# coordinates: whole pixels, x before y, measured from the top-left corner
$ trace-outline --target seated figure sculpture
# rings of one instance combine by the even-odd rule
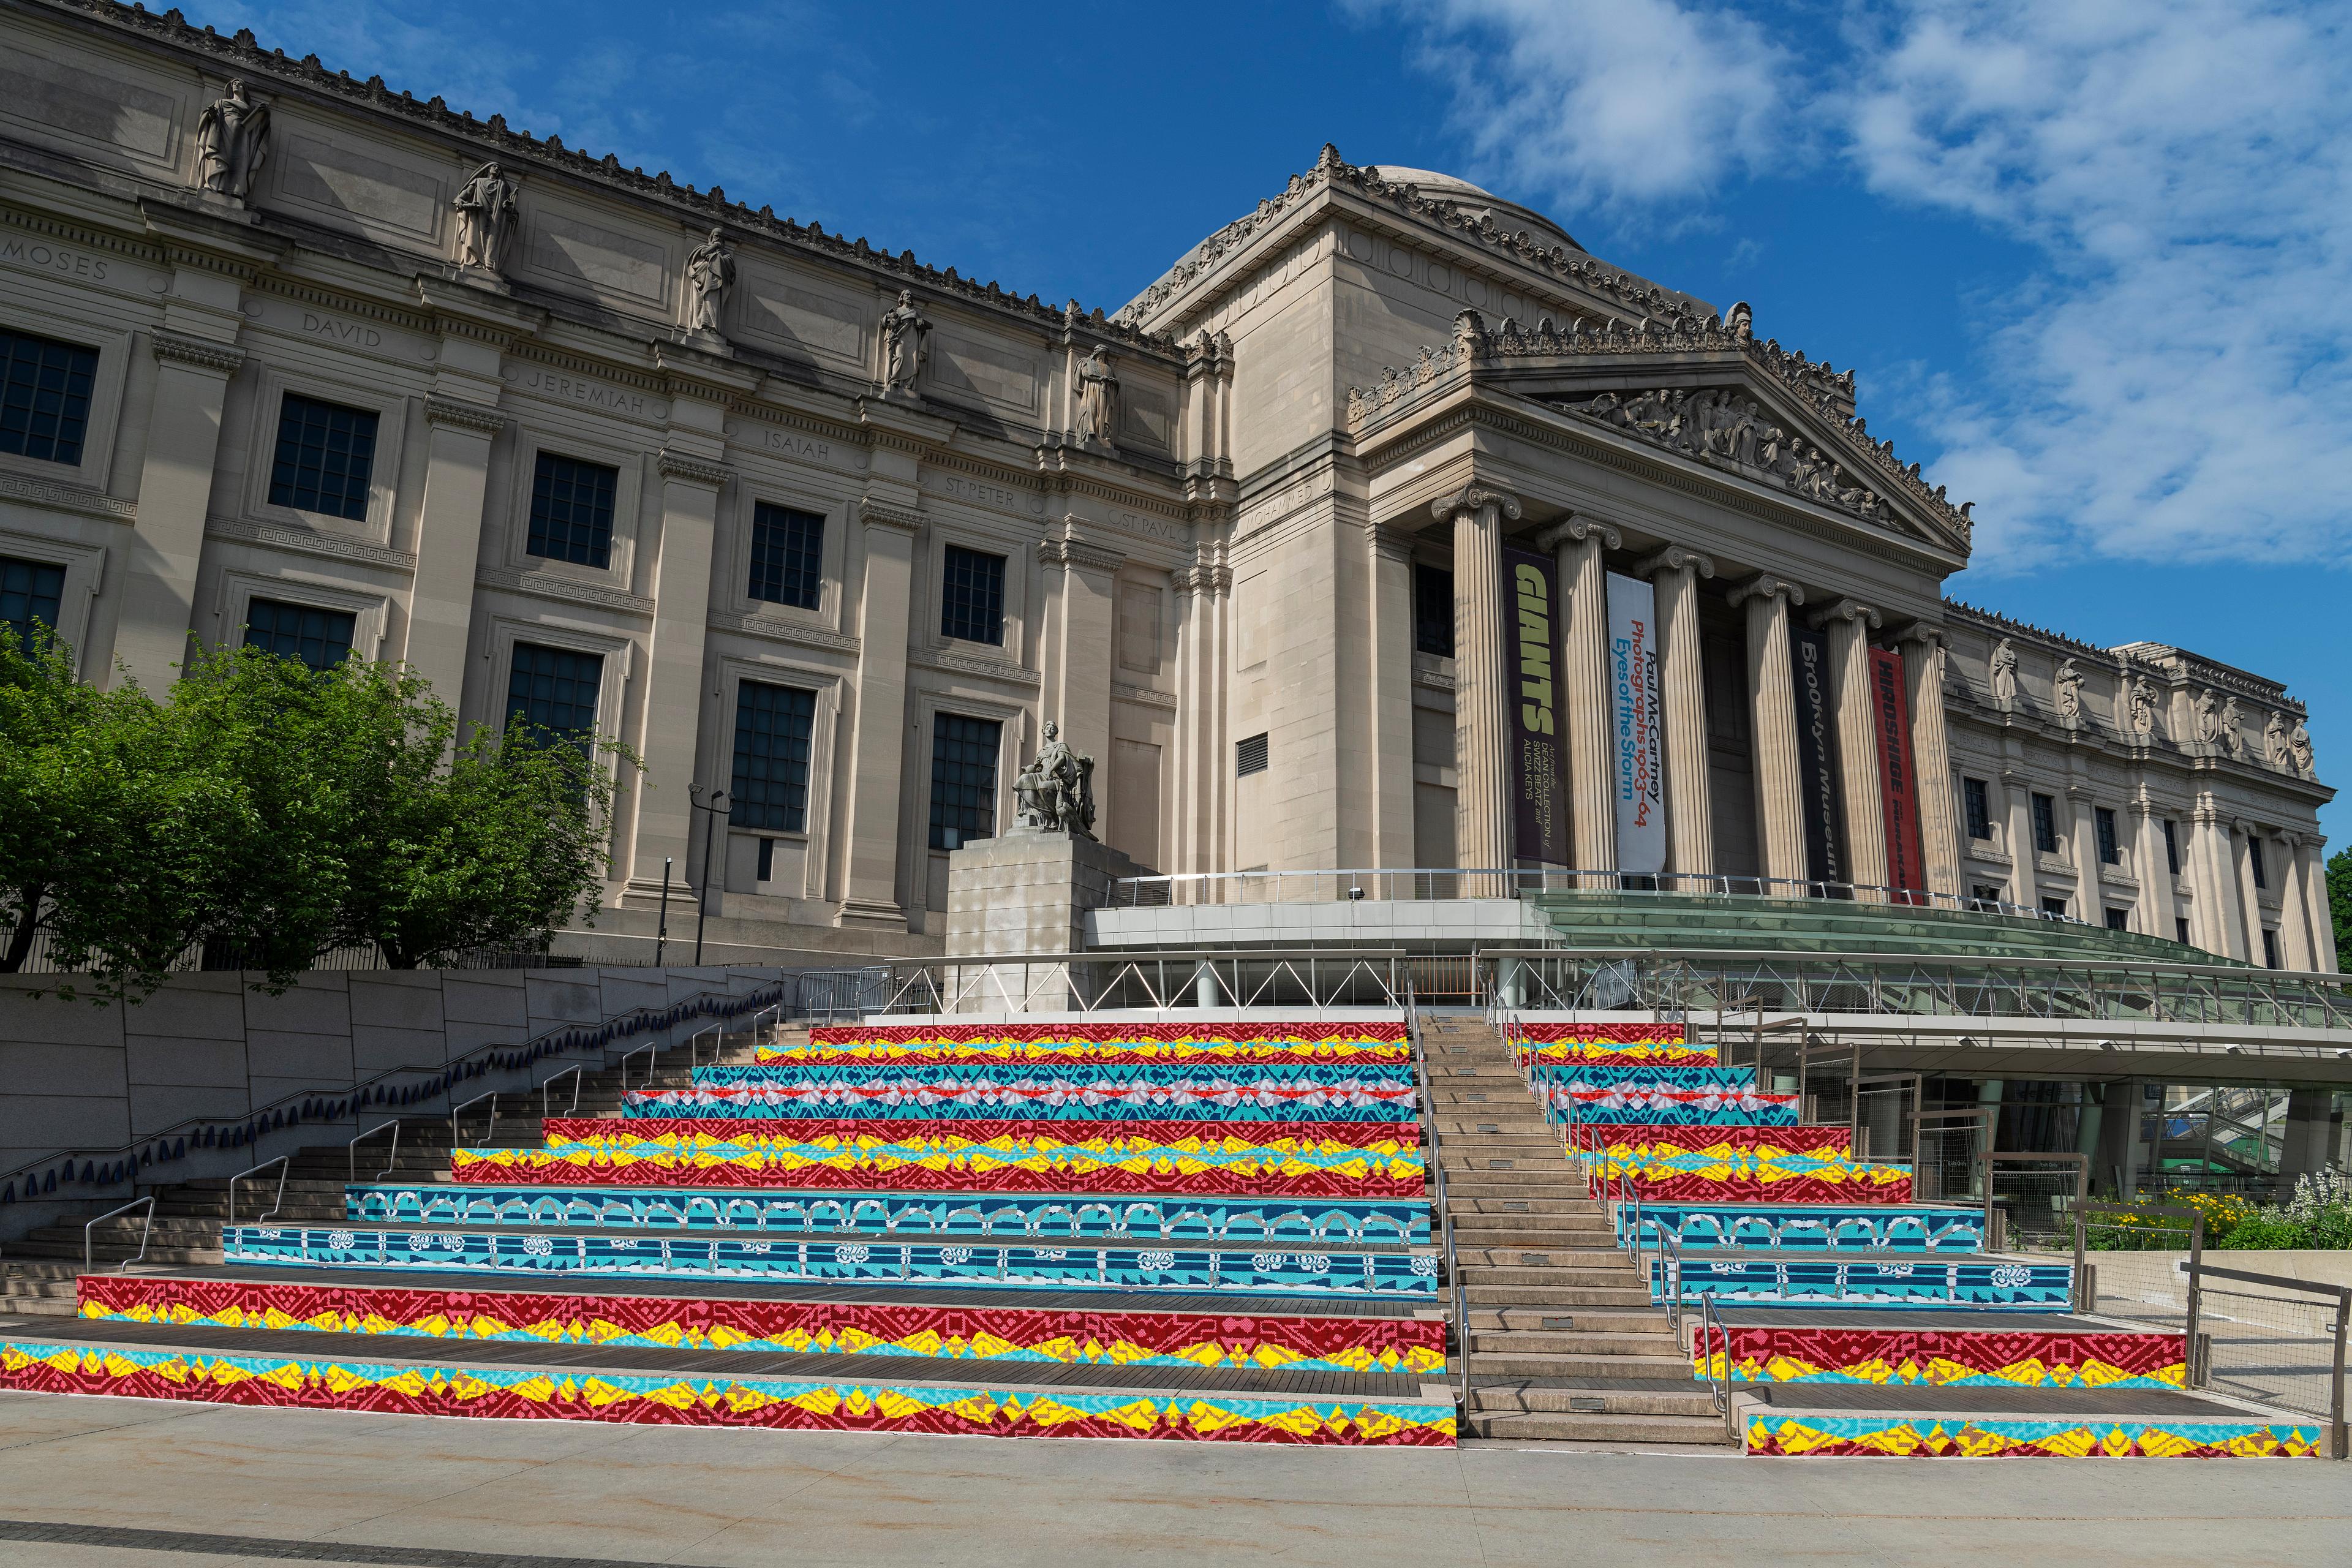
[[[1096,815],[1092,786],[1093,757],[1077,752],[1061,739],[1057,724],[1049,719],[1044,726],[1042,749],[1016,775],[1013,787],[1021,825],[1029,830],[1066,832],[1090,838]]]

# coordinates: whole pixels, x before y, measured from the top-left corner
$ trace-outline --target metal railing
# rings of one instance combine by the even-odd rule
[[[542,1104],[542,1123],[551,1116],[551,1090],[553,1085],[568,1076],[573,1079],[572,1096],[565,1114],[576,1114],[583,1087],[585,1063],[567,1068],[543,1079],[539,1087]]]
[[[1433,1200],[1438,1219],[1446,1275],[1453,1293],[1459,1367],[1457,1408],[1464,1422],[1470,1416],[1471,1373],[1471,1331],[1466,1314],[1466,1291],[1457,1257],[1433,1095],[1433,1083],[1420,1023],[1418,1005],[1408,975],[1405,1016],[1422,1100],[1422,1119],[1428,1143],[1428,1166],[1433,1176]]]
[[[1518,897],[1537,894],[1590,892],[1797,900],[1822,900],[1952,910],[2097,930],[2107,929],[2070,916],[2000,900],[1880,885],[1738,875],[1511,868],[1360,868],[1240,871],[1142,876],[1120,879],[1115,883],[1110,907],[1164,907],[1199,903],[1388,900]]]
[[[1708,1383],[1711,1402],[1716,1412],[1724,1419],[1727,1437],[1737,1446],[1740,1444],[1741,1436],[1732,1405],[1731,1353],[1727,1328],[1721,1318],[1712,1294],[1701,1299],[1699,1322],[1696,1331],[1696,1341],[1710,1355],[1720,1354],[1720,1373],[1710,1368]]]
[[[399,1118],[392,1118],[353,1137],[347,1144],[347,1175],[350,1182],[356,1184],[356,1150],[361,1142],[389,1128],[392,1131],[385,1166],[373,1180],[380,1182],[387,1178],[396,1165],[402,1122]]]
[[[2200,1260],[2183,1266],[2194,1290],[2209,1279],[2260,1287],[2267,1291],[2321,1298],[2333,1302],[2335,1310],[2326,1335],[2331,1341],[2326,1371],[2329,1457],[2340,1460],[2352,1457],[2352,1434],[2347,1426],[2347,1324],[2352,1322],[2352,1288],[2210,1265]],[[2291,1334],[2265,1337],[2260,1342],[2266,1359],[2274,1359],[2300,1336]],[[2211,1294],[2231,1296],[2233,1310],[2242,1311],[2239,1300],[2277,1302],[2277,1296],[2260,1297],[2223,1287],[2210,1287]],[[2264,1367],[2241,1373],[2232,1382],[2250,1375],[2269,1374],[2266,1383],[2289,1368]],[[2267,1398],[2293,1402],[2294,1391],[2262,1390]]]
[[[226,1189],[227,1225],[234,1226],[238,1223],[236,1216],[236,1184],[275,1165],[280,1169],[280,1177],[271,1208],[255,1218],[254,1223],[257,1225],[274,1217],[282,1206],[285,1191],[290,1173],[290,1153],[261,1163],[231,1177]]]
[[[120,1265],[118,1271],[127,1271],[133,1264],[142,1261],[152,1232],[156,1199],[153,1194],[144,1194],[89,1220],[84,1226],[84,1272],[94,1272],[93,1233],[98,1225],[144,1205],[145,1214],[138,1251]]]
[[[490,1107],[483,1141],[487,1144],[495,1135],[495,1127],[498,1117],[498,1102],[499,1091],[490,1089],[451,1108],[449,1114],[451,1135],[451,1145],[453,1152],[461,1146],[460,1130],[460,1119],[464,1111],[486,1100],[489,1101]]]
[[[986,955],[893,965],[893,987],[877,1016],[1043,1012],[1159,1011],[1349,1006],[1402,1007],[1412,967],[1402,950],[1233,949],[1229,948]]]

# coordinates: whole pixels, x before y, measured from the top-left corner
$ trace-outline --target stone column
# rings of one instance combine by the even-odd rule
[[[1831,696],[1836,713],[1839,765],[1849,879],[1859,887],[1885,887],[1889,883],[1882,769],[1871,684],[1868,633],[1882,624],[1878,611],[1846,597],[1811,617],[1813,626],[1827,632]],[[1861,895],[1874,901],[1884,901],[1884,894]]]
[[[2324,852],[2326,838],[2314,834],[2305,838],[2301,849],[2305,867],[2304,884],[2306,917],[2312,921],[2315,970],[2328,973],[2340,972],[2335,944],[2333,918],[2326,888]]]
[[[1508,795],[1508,731],[1503,670],[1500,545],[1503,522],[1521,516],[1520,503],[1507,495],[1473,486],[1433,504],[1433,514],[1452,522],[1454,567],[1457,795],[1456,820],[1457,861],[1462,867],[1484,869],[1511,867],[1514,858],[1514,824]],[[1508,885],[1500,878],[1461,879],[1462,897],[1506,896]]]
[[[638,776],[628,896],[636,900],[661,898],[664,859],[673,859],[697,886],[721,890],[727,826],[722,820],[709,836],[720,865],[705,871],[699,861],[705,833],[698,832],[688,785],[701,781],[724,790],[728,779],[701,780],[700,726],[706,706],[703,676],[718,496],[730,470],[706,457],[665,447],[656,461],[663,484],[660,539],[653,576],[656,614],[646,672],[642,754],[646,767]]]
[[[1038,549],[1045,582],[1042,647],[1040,650],[1041,718],[1056,720],[1065,741],[1077,752],[1097,760],[1097,834],[1105,836],[1119,805],[1104,792],[1110,775],[1110,692],[1117,574],[1126,558],[1123,552],[1104,548],[1080,537],[1076,518],[1067,518],[1058,535],[1040,542]]]
[[[1613,874],[1618,865],[1614,831],[1616,784],[1606,581],[1601,550],[1622,547],[1619,531],[1591,517],[1571,516],[1549,526],[1538,538],[1538,546],[1556,552],[1560,600],[1565,608],[1559,710],[1565,714],[1572,863],[1577,869]],[[1593,887],[1613,887],[1613,875],[1587,879]]]
[[[2260,829],[2252,823],[2242,818],[2230,821],[2227,827],[2229,849],[2239,899],[2239,921],[2243,945],[2238,955],[2259,966],[2264,962],[2261,936],[2263,927],[2258,884],[2254,879],[2252,860]]]
[[[2136,873],[2142,893],[2134,912],[2133,930],[2170,941],[2174,937],[2172,880],[2165,856],[2158,807],[2148,798],[2144,784],[2130,807],[2137,819],[2135,837]]]
[[[2277,841],[2283,847],[2281,874],[2282,909],[2281,933],[2282,963],[2286,969],[2316,969],[2317,946],[2306,882],[2307,872],[2303,837],[2294,833],[2279,834]]]
[[[1669,870],[1685,876],[1705,876],[1715,872],[1702,640],[1696,587],[1698,577],[1712,578],[1716,568],[1708,556],[1671,545],[1642,563],[1636,570],[1649,575],[1656,598],[1656,629],[1660,656]]]
[[[1195,564],[1174,572],[1171,579],[1178,599],[1176,763],[1172,826],[1173,873],[1197,875],[1223,869],[1223,784],[1230,766],[1224,756],[1222,690],[1223,658],[1221,610],[1230,587],[1230,573],[1204,559],[1196,546]],[[1202,901],[1200,886],[1178,884],[1183,901]]]
[[[1806,879],[1808,867],[1802,822],[1803,789],[1800,768],[1790,632],[1790,610],[1804,604],[1801,588],[1765,574],[1732,590],[1731,604],[1746,606],[1748,658],[1755,743],[1757,816],[1764,877],[1799,882]]]
[[[1955,801],[1956,785],[1950,761],[1944,697],[1944,641],[1940,628],[1918,623],[1903,636],[1903,655],[1925,877],[1929,891],[1958,897],[1964,894],[1959,824]]]
[[[425,482],[417,529],[416,554],[404,658],[454,709],[460,706],[467,664],[471,616],[491,447],[505,420],[497,408],[442,396],[427,396],[424,408],[429,429]]]
[[[2011,902],[2028,910],[2038,910],[2038,897],[2037,854],[2031,808],[2031,781],[2021,772],[2005,768],[2001,774],[2005,795],[2013,871]]]
[[[2093,925],[2103,925],[2105,917],[2104,897],[2099,879],[2099,861],[2095,828],[2095,805],[2089,790],[2085,786],[2070,784],[2065,791],[2070,810],[2076,871],[2076,917]]]
[[[1407,868],[1415,866],[1412,665],[1414,642],[1412,560],[1415,538],[1408,529],[1376,524],[1366,531],[1370,558],[1370,648],[1373,689],[1372,711],[1373,753],[1379,773],[1374,794],[1374,866]]]
[[[150,693],[159,697],[173,684],[188,652],[193,607],[228,381],[246,357],[233,343],[166,331],[154,332],[149,342],[159,363],[141,475],[136,529],[122,599],[115,656]]]
[[[2219,956],[2246,958],[2242,923],[2240,919],[2238,883],[2229,821],[2209,795],[2201,797],[2193,813],[2193,889],[2195,902],[2195,925],[2200,946]]]
[[[851,785],[843,795],[844,893],[835,924],[904,931],[907,921],[898,895],[899,821],[906,740],[906,694],[913,550],[924,517],[867,500],[859,507],[862,563],[858,588],[859,666],[848,727],[847,765]]]

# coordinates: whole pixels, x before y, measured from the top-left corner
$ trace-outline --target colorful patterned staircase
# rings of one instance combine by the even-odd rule
[[[436,1414],[804,1428],[1371,1444],[1451,1444],[1454,1433],[1410,1048],[1394,1016],[1339,1023],[852,1029],[761,1041],[753,1058],[622,1096],[603,1114],[531,1125],[534,1146],[455,1149],[451,1181],[352,1183],[338,1215],[300,1213],[222,1230],[222,1261],[80,1278],[71,1334],[0,1320],[0,1385],[51,1391]]]
[[[2320,1451],[2322,1424],[2188,1390],[2181,1336],[2072,1314],[2072,1265],[1984,1253],[1979,1212],[1911,1202],[1906,1172],[1854,1159],[1843,1129],[1802,1126],[1744,1069],[1726,1068],[1678,1026],[1522,1022],[1512,1031],[1513,1056],[1567,1149],[1611,1196],[1611,1235],[1647,1263],[1653,1294],[1681,1309],[1696,1381],[1716,1385],[1748,1453],[1941,1456],[2311,1456]]]

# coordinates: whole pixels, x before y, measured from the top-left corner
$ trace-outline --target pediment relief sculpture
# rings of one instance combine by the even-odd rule
[[[1565,410],[1615,426],[1655,444],[1775,482],[1794,493],[1888,525],[1898,521],[1889,502],[1802,436],[1774,422],[1771,413],[1734,387],[1688,391],[1664,389],[1626,394],[1607,392],[1589,399],[1560,405]]]

